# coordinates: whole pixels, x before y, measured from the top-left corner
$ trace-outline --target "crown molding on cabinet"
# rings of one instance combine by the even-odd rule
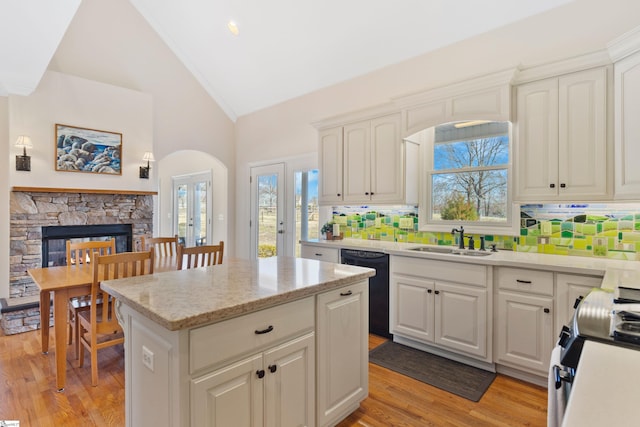
[[[504,86],[511,84],[517,69],[512,68],[455,83],[445,86],[392,98],[393,103],[401,108],[409,107],[454,97],[471,94],[475,92],[487,90],[489,88]]]
[[[319,130],[339,126],[361,121],[368,120],[395,113],[399,113],[397,107],[391,103],[385,103],[372,107],[330,117],[313,122],[310,124]]]
[[[454,98],[461,96],[472,95],[480,92],[499,87],[509,88],[517,69],[513,68],[466,80],[445,86],[406,95],[391,98],[391,102],[360,110],[334,116],[313,122],[312,125],[319,130],[375,118],[399,112],[408,108]]]
[[[566,59],[519,70],[514,78],[513,83],[515,85],[548,78],[555,77],[565,74],[602,66],[611,65],[611,59],[608,51],[604,50],[594,52]]]
[[[612,61],[616,62],[640,50],[640,27],[637,27],[613,40],[607,44],[607,49]]]

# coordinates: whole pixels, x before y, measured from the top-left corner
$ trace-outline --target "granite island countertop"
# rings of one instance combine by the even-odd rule
[[[255,260],[230,259],[216,266],[160,273],[102,282],[101,287],[119,300],[165,328],[172,331],[199,326],[224,320],[341,287],[374,276],[375,270],[367,268],[289,257],[274,257]]]

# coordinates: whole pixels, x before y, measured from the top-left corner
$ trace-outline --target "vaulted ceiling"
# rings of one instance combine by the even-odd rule
[[[395,0],[270,0],[129,0],[211,96],[232,119],[399,62],[578,0]],[[36,88],[82,0],[51,1],[47,0],[4,0],[0,5],[3,23],[0,27],[0,95],[14,94],[28,95]],[[239,32],[236,36],[226,27],[230,20],[236,21]]]

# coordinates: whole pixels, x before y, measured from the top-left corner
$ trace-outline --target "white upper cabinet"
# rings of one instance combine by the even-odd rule
[[[632,49],[636,51],[615,63],[614,68],[615,128],[614,134],[615,142],[615,199],[631,199],[636,200],[640,199],[640,169],[637,164],[640,157],[640,119],[640,33],[637,31],[626,40],[621,40],[619,50]]]
[[[397,113],[369,120],[361,121],[320,131],[320,204],[374,203],[385,204],[409,204],[417,202],[418,168],[418,144],[401,140],[400,133],[401,114]]]
[[[341,202],[342,198],[343,176],[342,172],[343,156],[343,130],[341,126],[320,131],[319,136],[319,160],[321,169],[319,187],[319,199],[327,204]]]
[[[400,113],[368,121],[344,126],[344,164],[343,173],[344,203],[360,202],[393,203],[405,200],[404,157],[403,142],[400,137]]]
[[[457,121],[479,120],[498,121],[511,121],[511,87],[510,82],[513,77],[515,70],[507,70],[438,88],[394,99],[394,103],[403,109],[402,136],[408,136],[434,126]]]
[[[608,95],[609,67],[599,67],[565,75],[524,84],[517,87],[517,137],[515,149],[516,157],[516,201],[599,200],[610,198],[610,167],[611,153],[608,135]]]

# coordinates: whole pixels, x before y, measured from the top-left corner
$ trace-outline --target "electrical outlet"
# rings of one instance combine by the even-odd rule
[[[145,346],[143,344],[142,351],[142,362],[149,370],[153,372],[154,370],[154,353]]]

